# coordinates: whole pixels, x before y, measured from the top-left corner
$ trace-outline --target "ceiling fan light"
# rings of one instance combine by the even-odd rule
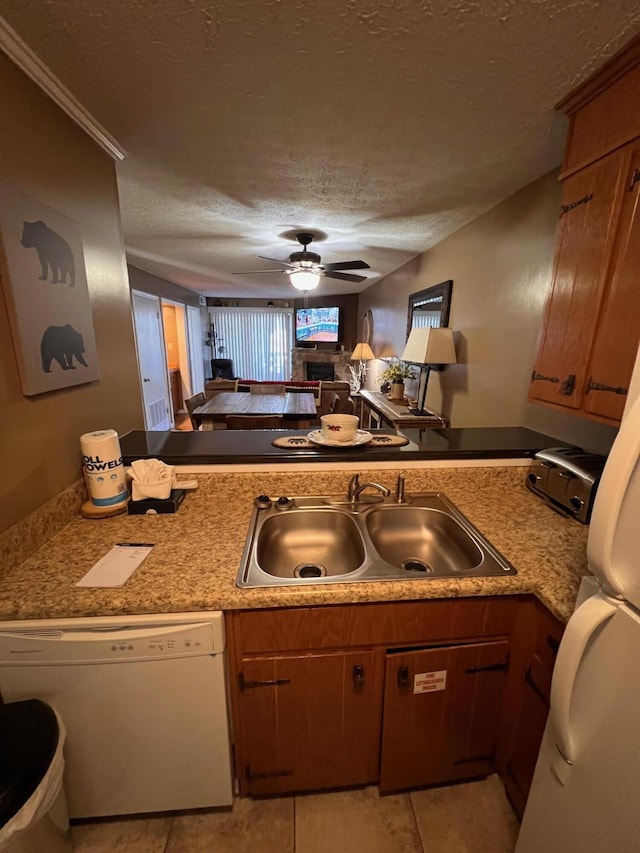
[[[307,270],[295,270],[289,274],[291,284],[297,289],[301,291],[309,291],[315,289],[318,285],[320,278],[320,274]]]

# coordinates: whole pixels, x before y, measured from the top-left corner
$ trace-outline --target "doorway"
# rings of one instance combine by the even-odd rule
[[[186,310],[184,305],[163,299],[161,303],[165,345],[171,395],[172,409],[174,417],[180,412],[184,410],[184,401],[192,395],[192,388],[187,329]]]
[[[145,429],[150,431],[170,429],[174,424],[170,400],[166,356],[160,300],[156,296],[132,290],[132,301],[137,353],[143,402]]]
[[[184,409],[184,400],[191,396],[204,390],[204,368],[202,348],[202,336],[200,312],[199,308],[161,299],[165,346],[170,377],[174,385],[179,389],[180,405],[176,406],[174,400],[174,413]]]

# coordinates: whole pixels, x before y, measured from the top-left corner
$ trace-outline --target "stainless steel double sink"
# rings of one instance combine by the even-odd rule
[[[444,495],[435,492],[408,495],[403,504],[391,497],[365,496],[353,502],[338,496],[312,496],[272,499],[262,496],[256,500],[237,581],[238,587],[256,587],[439,578],[513,575],[517,572]]]

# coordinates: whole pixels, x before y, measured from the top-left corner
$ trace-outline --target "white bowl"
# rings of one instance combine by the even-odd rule
[[[320,417],[323,435],[328,439],[334,441],[347,442],[355,439],[359,425],[359,420],[357,416],[345,414],[329,414]]]

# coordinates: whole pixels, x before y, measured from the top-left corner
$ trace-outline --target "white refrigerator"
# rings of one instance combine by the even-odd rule
[[[560,647],[553,675],[550,712],[515,853],[638,853],[640,846],[640,397],[627,410],[603,472],[595,502],[588,537],[587,553],[589,566],[595,577],[591,595],[582,597],[568,624]]]

